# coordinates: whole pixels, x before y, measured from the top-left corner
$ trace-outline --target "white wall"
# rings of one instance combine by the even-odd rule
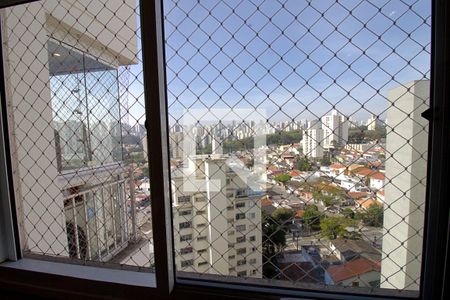
[[[57,0],[36,2],[5,9],[2,19],[6,26],[2,26],[3,30],[4,54],[6,58],[5,72],[11,128],[14,136],[13,145],[13,159],[18,162],[14,175],[21,223],[25,232],[21,238],[25,248],[42,253],[58,255],[67,255],[67,239],[64,231],[65,227],[61,189],[56,180],[58,175],[56,161],[49,81],[47,40],[49,35],[96,55],[115,65],[135,63],[137,50],[135,33],[136,20],[132,13],[136,3],[132,0],[125,0],[127,5],[117,6],[118,2],[110,0],[81,0],[76,2],[65,0]],[[111,10],[116,11],[116,15],[112,14]]]
[[[388,109],[387,117],[389,121],[388,126],[395,128],[395,132],[388,129],[386,151],[386,180],[385,191],[383,245],[382,251],[383,255],[381,267],[381,287],[414,290],[419,290],[419,284],[421,265],[422,243],[424,219],[424,211],[426,176],[426,160],[428,133],[427,121],[420,114],[428,108],[429,88],[429,81],[415,81],[389,91],[389,100],[396,103]]]

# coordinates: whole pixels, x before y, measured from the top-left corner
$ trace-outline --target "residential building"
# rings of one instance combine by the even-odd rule
[[[8,120],[12,132],[11,145],[15,171],[13,180],[15,187],[22,246],[25,252],[88,260],[107,261],[127,246],[132,234],[128,227],[128,211],[127,200],[131,199],[129,171],[122,158],[122,146],[118,67],[137,63],[136,20],[133,15],[137,4],[131,0],[116,10],[114,16],[102,9],[94,15],[82,14],[83,21],[79,22],[69,13],[68,8],[57,1],[43,1],[31,3],[26,7],[14,7],[1,11],[2,35],[4,47],[6,88],[8,105],[12,108]],[[81,0],[70,5],[70,10],[85,11],[91,6],[91,1]],[[114,22],[126,24],[112,34],[102,28]],[[113,6],[112,0],[101,0],[101,6]],[[19,35],[16,28],[24,29]]]
[[[174,237],[176,253],[175,262],[179,271],[241,276],[245,273],[249,277],[262,277],[261,194],[253,192],[247,185],[226,163],[228,156],[217,154],[192,156],[188,158],[191,169],[177,169],[172,172],[173,211]]]
[[[377,287],[380,283],[380,268],[378,264],[368,259],[364,258],[359,258],[340,265],[333,265],[327,268],[325,274],[325,284],[330,285],[335,285],[359,287]]]
[[[367,130],[373,131],[377,129],[380,125],[381,122],[380,121],[378,117],[373,114],[372,113],[369,119],[368,119],[366,124],[367,126]]]
[[[335,148],[338,146],[345,146],[348,140],[348,121],[345,116],[337,112],[337,110],[332,110],[331,114],[322,117],[321,119],[323,134],[323,147],[326,149]]]
[[[308,122],[308,128],[304,132],[302,142],[303,150],[303,154],[308,157],[313,158],[322,158],[324,153],[323,143],[324,141],[323,128],[322,130],[320,120],[314,120]]]

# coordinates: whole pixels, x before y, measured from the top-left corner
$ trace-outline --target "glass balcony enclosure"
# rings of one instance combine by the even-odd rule
[[[118,73],[116,69],[99,60],[95,59],[85,53],[51,39],[48,43],[51,98],[52,105],[58,168],[60,172],[66,170],[103,165],[122,160],[120,112],[118,80]]]

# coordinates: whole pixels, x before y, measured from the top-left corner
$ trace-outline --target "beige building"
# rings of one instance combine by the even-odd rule
[[[331,114],[324,116],[321,118],[323,133],[323,137],[324,143],[323,145],[325,149],[334,148],[338,145],[345,146],[348,140],[348,120],[346,120],[346,117],[340,114],[336,110],[332,110]]]
[[[304,131],[302,140],[303,154],[308,157],[315,158],[322,158],[324,150],[323,146],[324,142],[324,133],[322,129],[320,120],[314,120],[308,122],[308,128]]]
[[[189,158],[195,170],[194,174],[185,169],[176,169],[172,174],[174,240],[176,252],[175,260],[178,271],[212,274],[255,277],[262,278],[262,238],[260,193],[253,193],[246,184],[225,162],[227,157],[223,155],[201,155]],[[200,185],[191,189],[184,184],[195,181]]]
[[[429,81],[414,81],[393,89],[389,91],[389,100],[396,105],[390,107],[387,113],[389,121],[388,127],[395,128],[395,131],[388,130],[386,148],[387,157],[386,162],[386,179],[384,201],[384,214],[382,250],[383,254],[381,269],[381,287],[399,289],[418,290],[420,281],[423,231],[427,163],[426,158],[427,151],[428,129],[427,122],[420,114],[428,108],[429,102]]]

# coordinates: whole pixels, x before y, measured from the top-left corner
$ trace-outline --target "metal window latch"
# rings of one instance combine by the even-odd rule
[[[430,108],[428,108],[428,109],[421,113],[421,116],[426,119],[426,120],[431,121],[433,117],[433,110]]]

